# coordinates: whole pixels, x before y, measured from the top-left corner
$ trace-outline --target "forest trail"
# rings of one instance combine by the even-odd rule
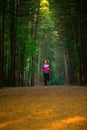
[[[0,89],[0,130],[87,130],[87,87],[69,86],[48,86],[47,88],[43,87],[26,87],[4,88]]]

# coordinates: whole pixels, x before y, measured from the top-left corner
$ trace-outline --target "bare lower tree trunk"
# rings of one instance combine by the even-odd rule
[[[41,46],[39,42],[39,47],[38,60],[38,86],[42,85],[41,84],[41,80],[40,76],[41,68],[40,64],[41,62]]]
[[[70,85],[69,79],[68,68],[67,62],[68,58],[68,55],[65,54],[65,49],[64,51],[64,58],[65,70],[65,85]]]

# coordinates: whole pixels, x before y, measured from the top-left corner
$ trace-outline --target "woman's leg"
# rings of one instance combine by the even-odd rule
[[[47,75],[47,81],[49,81],[49,72]]]
[[[47,74],[44,74],[44,83],[47,87]]]

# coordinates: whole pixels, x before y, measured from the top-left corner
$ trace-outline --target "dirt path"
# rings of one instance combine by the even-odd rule
[[[17,88],[4,88],[0,89],[0,130],[87,130],[87,87],[75,87],[77,86],[70,87],[66,87],[60,86],[62,87],[57,86],[51,87],[49,86],[48,88],[40,87],[35,87],[31,88],[27,87],[21,88],[23,87]]]

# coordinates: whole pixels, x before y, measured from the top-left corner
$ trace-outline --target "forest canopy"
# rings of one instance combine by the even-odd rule
[[[87,10],[86,6],[87,2],[86,0],[49,0],[30,0],[32,1],[26,0],[1,0],[0,3],[0,86],[37,86],[42,84],[43,80],[43,76],[41,70],[42,59],[48,59],[51,67],[50,78],[49,85],[87,85],[87,16],[86,14]]]

